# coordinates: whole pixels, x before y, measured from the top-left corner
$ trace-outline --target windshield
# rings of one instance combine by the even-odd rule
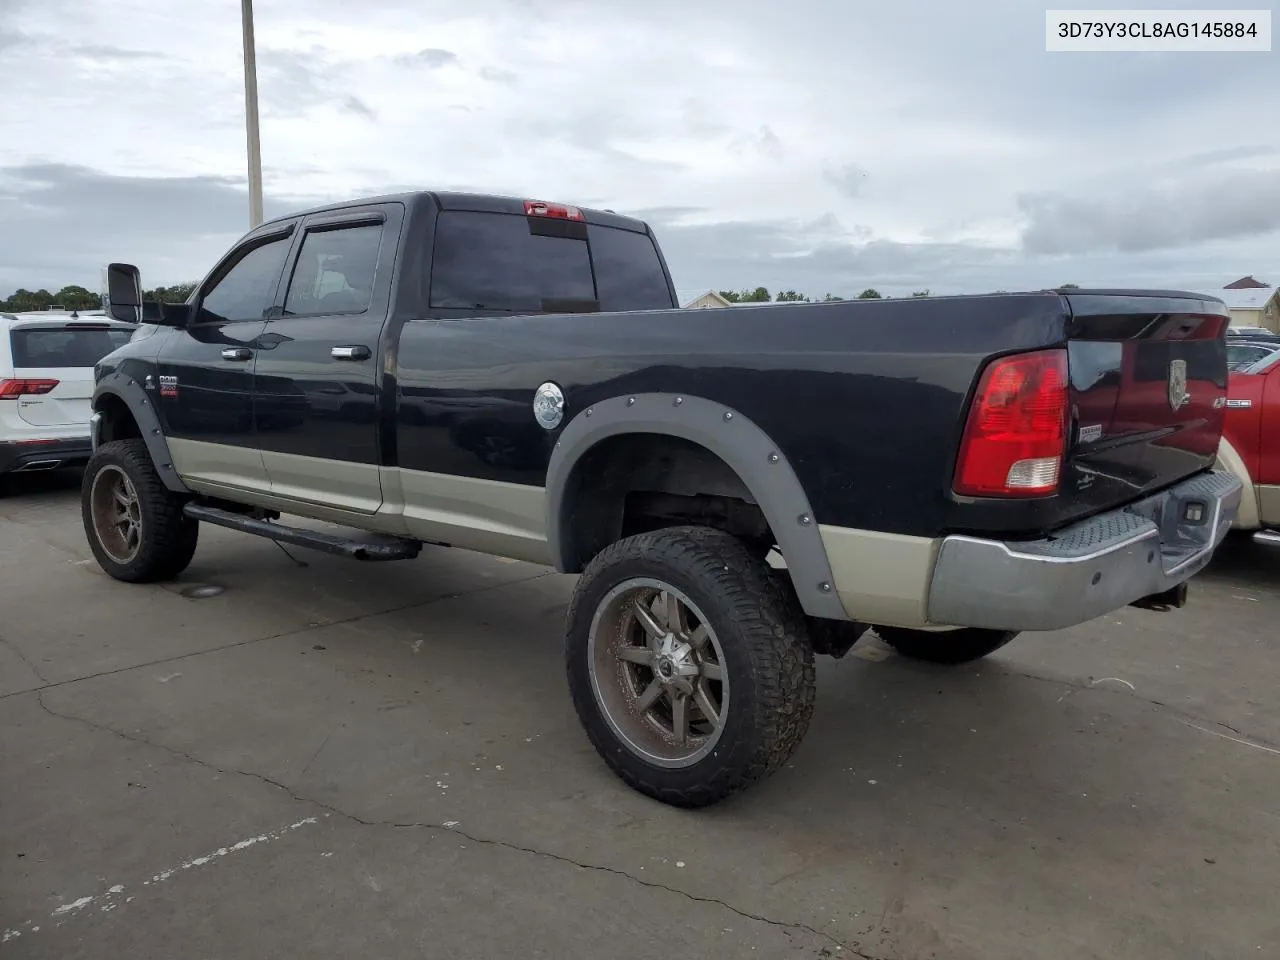
[[[1227,348],[1227,361],[1228,369],[1234,371],[1241,371],[1254,365],[1259,361],[1267,358],[1279,350],[1280,346],[1270,346],[1258,344],[1229,344]]]

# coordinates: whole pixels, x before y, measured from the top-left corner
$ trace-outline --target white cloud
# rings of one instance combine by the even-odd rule
[[[1015,288],[1062,282],[1219,284],[1247,272],[1280,282],[1278,198],[1265,182],[1280,173],[1280,131],[1266,122],[1276,73],[1272,59],[1210,55],[1047,55],[1043,50],[1042,10],[1009,0],[950,5],[908,0],[872,7],[829,0],[705,0],[695,6],[610,0],[474,0],[463,7],[434,0],[256,0],[264,175],[268,192],[285,206],[415,186],[511,192],[634,211],[653,210],[680,287],[768,285],[840,292]],[[245,169],[239,6],[234,0],[177,6],[156,0],[7,0],[0,13],[8,95],[0,102],[0,167],[27,171],[0,181],[0,211],[27,234],[0,236],[0,287],[94,280],[107,239],[156,262],[157,283],[196,277],[239,228],[226,215],[206,224],[165,214],[177,186],[214,185],[233,212]],[[104,226],[100,216],[119,205],[71,188],[91,182],[140,204]],[[85,246],[58,242],[56,231],[93,221],[110,235]],[[32,192],[32,170],[41,164],[55,187]]]

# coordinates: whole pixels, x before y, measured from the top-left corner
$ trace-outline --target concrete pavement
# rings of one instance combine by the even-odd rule
[[[843,661],[819,660],[819,705],[811,733],[787,770],[733,802],[702,812],[675,811],[627,790],[598,760],[577,725],[562,678],[561,625],[573,580],[530,565],[429,547],[416,562],[369,566],[293,549],[304,568],[271,543],[207,527],[194,564],[178,584],[133,588],[107,579],[89,558],[72,478],[32,478],[0,501],[0,958],[137,957],[631,957],[1115,958],[1279,956],[1280,768],[1280,553],[1235,543],[1193,586],[1191,607],[1168,615],[1129,610],[1065,632],[1025,636],[984,662],[950,670],[907,663],[870,638]]]

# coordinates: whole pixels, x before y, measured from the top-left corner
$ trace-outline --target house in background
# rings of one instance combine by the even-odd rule
[[[1222,300],[1229,312],[1229,323],[1231,328],[1242,328],[1246,327],[1263,328],[1274,333],[1280,333],[1280,290],[1251,276],[1246,276],[1227,284],[1223,288],[1211,291],[1205,291],[1206,295]]]
[[[714,290],[709,290],[684,304],[684,308],[722,308],[732,306],[732,302],[727,299]]]
[[[1230,290],[1243,289],[1256,289],[1269,287],[1269,285],[1259,281],[1251,276],[1246,276],[1225,285],[1224,289]]]
[[[1256,287],[1228,287],[1215,293],[1226,305],[1230,314],[1230,326],[1235,327],[1261,327],[1276,333],[1280,333],[1280,289],[1264,286]]]

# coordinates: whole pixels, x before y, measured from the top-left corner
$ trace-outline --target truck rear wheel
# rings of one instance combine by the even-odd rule
[[[101,444],[86,466],[82,483],[82,519],[90,547],[101,568],[113,578],[128,582],[151,582],[172,579],[186,569],[195,553],[199,524],[183,515],[183,499],[164,487],[142,439],[129,439]]]
[[[943,665],[956,665],[984,657],[1012,641],[1019,633],[978,628],[967,628],[942,632],[923,631],[894,627],[875,627],[876,633],[902,656]]]
[[[814,658],[795,597],[779,587],[764,563],[733,535],[705,527],[674,527],[641,534],[617,542],[598,554],[580,577],[568,612],[567,674],[576,710],[592,744],[611,769],[632,788],[673,806],[702,807],[721,801],[772,773],[786,761],[806,734],[814,708],[815,684]]]

